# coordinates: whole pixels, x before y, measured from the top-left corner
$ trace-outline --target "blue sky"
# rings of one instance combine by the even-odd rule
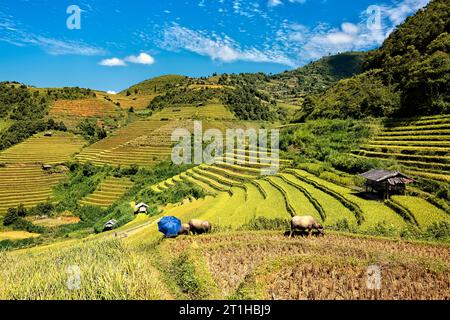
[[[0,81],[13,80],[41,87],[80,86],[109,91],[119,91],[140,81],[163,74],[181,74],[191,76],[207,76],[214,72],[221,73],[258,72],[275,73],[301,66],[322,56],[350,50],[368,50],[379,46],[389,33],[408,16],[427,4],[429,0],[194,0],[161,1],[149,0],[118,1],[114,0],[0,0]],[[73,4],[80,8],[80,29],[69,29],[66,22],[73,12],[67,13],[67,8]]]

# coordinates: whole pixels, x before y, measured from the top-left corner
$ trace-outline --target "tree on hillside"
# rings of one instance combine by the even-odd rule
[[[15,223],[19,218],[18,214],[17,213],[17,209],[15,208],[9,208],[4,218],[3,223],[4,226],[9,226]]]

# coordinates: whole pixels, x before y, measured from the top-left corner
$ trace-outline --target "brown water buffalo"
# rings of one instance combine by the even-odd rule
[[[292,218],[291,223],[291,227],[290,236],[294,236],[299,234],[302,235],[310,235],[311,233],[316,236],[323,236],[324,232],[323,231],[323,226],[316,222],[316,220],[311,216],[296,216]]]
[[[178,235],[190,235],[190,225],[188,224],[182,224],[180,231],[179,230]]]
[[[207,233],[211,232],[212,226],[210,222],[196,219],[193,219],[189,221],[190,232],[191,232],[194,234],[200,234]]]

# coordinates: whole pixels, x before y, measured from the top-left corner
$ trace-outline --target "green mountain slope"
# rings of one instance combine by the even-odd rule
[[[166,75],[162,76],[149,79],[132,86],[124,91],[120,92],[120,94],[130,95],[143,94],[158,94],[166,92],[171,89],[179,86],[186,83],[189,79],[187,77],[179,75]]]
[[[119,94],[133,97],[148,96],[150,109],[154,111],[169,107],[175,107],[196,106],[221,103],[226,106],[241,120],[262,120],[266,121],[285,120],[289,116],[286,107],[293,106],[294,110],[303,103],[303,98],[308,94],[322,92],[340,80],[362,72],[362,64],[367,53],[351,52],[325,57],[300,68],[272,76],[262,73],[250,73],[213,75],[205,78],[190,78],[182,76],[170,75],[153,78],[142,82],[123,91]]]
[[[351,77],[362,72],[362,65],[367,53],[357,52],[350,52],[326,57],[311,63],[301,68],[271,76],[270,81],[271,85],[266,88],[272,93],[280,98],[293,97],[297,97],[303,94],[316,93],[321,92],[328,88],[339,80]]]
[[[307,65],[296,69],[269,76],[263,73],[249,74],[233,74],[229,75],[225,74],[221,75],[218,80],[219,84],[234,86],[252,86],[270,95],[276,99],[288,102],[295,102],[306,94],[322,92],[341,79],[347,78],[362,72],[362,64],[367,53],[357,52],[349,52],[322,58]]]
[[[434,0],[427,7],[408,19],[387,38],[381,48],[370,52],[364,64],[366,73],[338,83],[323,94],[308,97],[304,107],[297,116],[297,120],[303,120],[307,114],[310,118],[327,117],[349,117],[362,118],[368,116],[411,116],[441,114],[449,113],[450,97],[448,86],[450,79],[450,59],[449,55],[450,41],[449,31],[450,25],[450,8],[446,0]]]
[[[51,119],[45,119],[51,103],[59,99],[69,99],[67,100],[81,99],[94,97],[95,93],[91,89],[71,88],[49,89],[39,89],[15,82],[0,82],[0,124],[3,123],[0,127],[0,150],[8,148],[28,138],[38,132],[46,130],[59,130],[66,131],[67,129],[64,123],[58,123]]]

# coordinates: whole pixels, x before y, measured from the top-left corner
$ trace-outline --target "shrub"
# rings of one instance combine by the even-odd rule
[[[363,158],[355,157],[349,154],[336,154],[338,153],[332,155],[327,159],[335,169],[343,171],[348,173],[355,174],[362,173],[374,168],[381,167],[385,167],[379,160],[373,159],[367,159]]]
[[[23,218],[19,217],[18,218],[12,225],[11,225],[14,230],[19,230],[26,231],[32,233],[44,233],[48,230],[47,229],[43,227],[34,225],[33,223]]]
[[[188,252],[183,252],[180,256],[173,261],[169,267],[169,271],[171,275],[175,278],[176,284],[178,285],[182,292],[186,294],[193,299],[200,299],[205,298],[208,294],[203,280],[199,276],[196,271],[195,261],[190,257]]]
[[[396,236],[398,233],[397,229],[393,226],[389,225],[385,221],[377,223],[374,227],[370,227],[367,231],[368,234],[378,236]]]
[[[34,216],[32,215],[37,215],[41,216],[46,215],[48,216],[52,214],[52,213],[55,208],[53,204],[49,201],[48,201],[44,203],[40,203],[36,206],[32,208],[28,211],[28,215]]]
[[[38,237],[39,238],[30,238],[12,241],[13,240],[6,240],[0,241],[0,252],[3,250],[9,250],[25,248],[34,246],[38,245],[42,243],[42,239]]]
[[[271,219],[264,217],[254,217],[240,228],[242,230],[285,230],[290,229],[290,221],[287,219],[283,219],[279,218]]]
[[[88,162],[84,164],[83,167],[82,171],[84,176],[86,177],[90,177],[90,176],[94,175],[95,171],[95,169],[92,163]]]
[[[77,211],[77,213],[82,221],[94,224],[95,223],[105,215],[104,211],[100,208],[96,206],[81,206]]]
[[[9,226],[15,223],[19,218],[16,208],[9,208],[4,218],[3,223],[4,226]]]
[[[450,224],[446,221],[443,221],[439,222],[435,222],[430,226],[428,228],[426,232],[427,237],[432,239],[441,240],[445,240],[450,238]]]
[[[339,231],[355,233],[357,232],[356,228],[350,225],[350,224],[346,218],[342,219],[340,219],[333,225],[329,227],[330,229]]]

